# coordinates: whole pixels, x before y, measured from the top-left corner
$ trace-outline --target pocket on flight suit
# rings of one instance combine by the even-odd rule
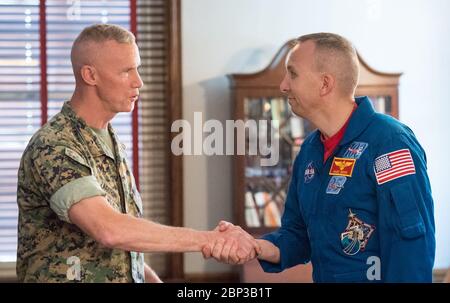
[[[414,191],[410,182],[394,185],[390,190],[390,195],[398,217],[398,226],[401,237],[409,239],[413,239],[421,236],[426,233],[426,228],[422,217],[418,208],[417,198],[414,194]]]

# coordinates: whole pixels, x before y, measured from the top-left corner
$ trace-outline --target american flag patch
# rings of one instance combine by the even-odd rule
[[[385,154],[376,158],[375,161],[374,168],[377,181],[379,185],[404,176],[412,174],[415,174],[415,168],[413,160],[409,149],[402,149],[389,153]]]

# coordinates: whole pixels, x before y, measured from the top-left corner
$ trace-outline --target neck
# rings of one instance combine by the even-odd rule
[[[77,87],[71,99],[71,106],[77,116],[81,118],[85,121],[88,126],[99,129],[106,129],[110,121],[114,118],[115,114],[108,111],[104,106],[103,101],[99,98],[97,94],[82,89]]]
[[[350,98],[343,98],[325,103],[329,106],[324,107],[313,116],[310,120],[320,131],[324,136],[327,139],[334,135],[343,127],[350,116],[353,110],[355,102],[353,98],[349,97]]]

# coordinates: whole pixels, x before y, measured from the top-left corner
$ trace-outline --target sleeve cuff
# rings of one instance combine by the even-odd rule
[[[69,220],[68,212],[71,206],[84,199],[96,196],[106,196],[106,192],[101,188],[98,182],[94,176],[86,176],[77,179],[66,184],[53,194],[50,200],[50,207],[58,216],[62,220],[69,223],[73,223]]]
[[[263,260],[258,260],[262,268],[265,272],[272,273],[278,273],[282,271],[283,271],[282,262],[282,252],[280,246],[278,242],[281,235],[279,233],[275,232],[273,233],[267,234],[260,238],[266,240],[272,243],[280,249],[280,262],[278,263],[273,263]]]

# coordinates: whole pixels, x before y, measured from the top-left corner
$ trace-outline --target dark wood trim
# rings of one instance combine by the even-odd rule
[[[139,111],[138,113],[140,103],[138,100],[135,104],[134,109],[132,113],[132,139],[133,153],[132,157],[133,165],[133,173],[138,191],[140,190],[140,180],[139,157]],[[130,0],[130,28],[131,32],[135,35],[136,43],[138,38],[137,21],[137,0]]]
[[[285,63],[286,57],[289,52],[294,44],[295,40],[289,40],[281,47],[267,67],[259,71],[254,73],[244,74],[234,74],[228,75],[231,84],[231,88],[241,87],[244,88],[254,88],[258,89],[262,87],[273,87],[277,89],[279,88],[279,84],[283,78],[285,71]],[[279,80],[273,81],[273,79],[281,79]]]
[[[388,73],[379,71],[373,68],[367,64],[367,63],[362,57],[359,53],[357,53],[358,59],[362,67],[362,68],[366,68],[369,72],[378,76],[386,77],[389,78],[393,78],[398,84],[398,78],[404,73]]]
[[[41,125],[43,125],[47,122],[48,108],[48,101],[47,78],[47,49],[46,45],[47,39],[46,35],[47,31],[46,26],[46,5],[45,0],[40,0],[39,5],[39,25],[40,47],[40,71],[41,75],[40,84],[40,90],[41,112]]]
[[[170,166],[169,171],[169,181],[171,185],[169,195],[171,203],[171,225],[178,226],[183,226],[183,156],[176,156],[171,152],[170,143],[175,135],[171,131],[171,126],[172,122],[182,118],[182,78],[181,45],[181,5],[180,0],[169,0],[167,8],[168,23],[167,24],[168,37],[167,42],[167,57],[168,79],[167,83],[168,113],[168,122],[167,129],[170,139],[167,146]],[[184,265],[183,254],[171,254],[168,260],[168,276],[172,279],[184,279]]]
[[[16,278],[18,277],[0,277],[0,283],[19,283],[18,279]]]
[[[271,88],[278,91],[278,94],[280,94],[279,90],[279,86],[286,72],[285,67],[285,62],[287,55],[292,47],[292,40],[286,42],[277,53],[268,66],[260,71],[254,73],[242,74],[231,74],[227,76],[230,82],[230,88],[240,90],[250,89],[254,89],[258,91],[262,88],[267,89]]]

